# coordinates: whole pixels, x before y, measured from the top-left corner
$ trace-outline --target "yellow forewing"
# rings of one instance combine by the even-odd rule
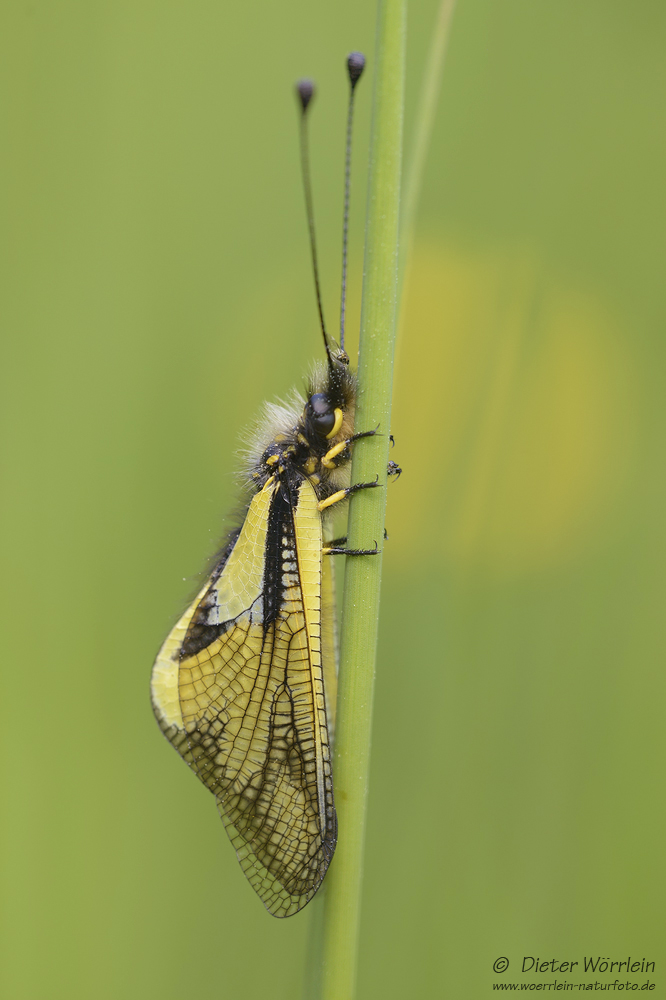
[[[336,623],[337,617],[335,585],[334,559],[330,557],[322,560],[321,595],[321,609],[322,657],[326,697],[329,738],[329,743],[333,746],[335,735],[336,712],[338,683],[338,665],[339,659]]]
[[[293,533],[281,539],[282,598],[276,619],[266,624],[263,615],[264,574],[271,503],[279,485],[272,481],[252,499],[242,530],[219,578],[205,587],[169,635],[158,656],[153,673],[153,698],[156,712],[167,737],[213,793],[244,872],[270,912],[278,916],[289,916],[307,903],[323,879],[335,846],[336,824],[332,792],[329,735],[322,663],[321,606],[322,587],[321,520],[313,487],[304,480],[292,511]],[[228,627],[203,649],[181,661],[181,648],[198,607],[205,607],[207,624]]]
[[[192,618],[208,587],[207,583],[168,635],[159,652],[153,667],[151,682],[152,701],[160,724],[165,732],[172,726],[177,731],[184,730],[178,685],[179,675],[179,654]]]

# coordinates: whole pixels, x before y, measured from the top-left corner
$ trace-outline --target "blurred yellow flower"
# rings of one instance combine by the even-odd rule
[[[607,531],[629,469],[636,417],[631,360],[607,307],[593,294],[567,284],[531,256],[508,250],[474,255],[423,242],[417,246],[408,278],[396,375],[396,393],[393,426],[399,445],[395,455],[407,473],[389,495],[392,547],[404,559],[434,552],[458,564],[497,575],[515,575],[547,569],[574,558]]]

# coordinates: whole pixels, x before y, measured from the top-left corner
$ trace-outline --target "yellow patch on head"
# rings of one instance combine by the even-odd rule
[[[334,409],[335,418],[335,422],[333,427],[331,431],[326,436],[326,440],[330,440],[334,438],[339,432],[343,422],[344,416],[343,411],[339,408]]]

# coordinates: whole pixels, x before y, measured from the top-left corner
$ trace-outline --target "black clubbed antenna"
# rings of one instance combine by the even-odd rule
[[[302,172],[311,250],[311,255],[317,303],[321,329],[330,366],[333,362],[325,325],[320,286],[316,247],[314,216],[310,175],[309,152],[307,121],[307,110],[315,92],[314,82],[309,79],[301,79],[295,86],[301,109],[300,126],[300,144]]]
[[[352,52],[347,59],[347,66],[350,83],[350,89],[347,119],[345,168],[345,180],[343,226],[342,282],[341,289],[340,330],[340,348],[344,350],[346,293],[349,212],[350,194],[351,164],[352,132],[355,88],[362,74],[365,64],[365,56],[359,52]]]

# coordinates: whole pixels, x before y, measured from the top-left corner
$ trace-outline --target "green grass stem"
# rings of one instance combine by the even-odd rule
[[[353,449],[352,482],[372,481],[380,470],[381,490],[363,492],[352,499],[348,529],[349,547],[360,548],[383,544],[393,369],[397,316],[406,261],[411,247],[413,227],[441,82],[454,0],[441,0],[424,74],[416,120],[412,153],[401,206],[401,186],[405,56],[406,0],[379,0],[363,296],[358,375],[357,430],[379,426],[381,433]],[[357,973],[364,843],[382,556],[346,560],[335,763],[335,786],[339,825],[339,843],[321,898],[312,904],[317,910],[310,934],[306,996],[330,1000],[353,1000]]]
[[[379,0],[370,160],[364,277],[358,376],[359,386],[355,426],[358,431],[379,427],[380,434],[362,441],[353,449],[352,482],[372,482],[379,471],[380,489],[363,491],[352,498],[348,532],[350,548],[383,547],[383,541],[397,299],[405,56],[406,0]],[[321,1000],[350,1000],[354,996],[358,951],[363,854],[382,556],[346,559],[335,762],[335,790],[339,824],[338,847],[327,879],[324,922],[324,939]]]
[[[412,245],[415,220],[441,87],[452,18],[456,0],[441,0],[437,14],[422,81],[417,110],[413,139],[405,173],[400,230],[400,286]]]

